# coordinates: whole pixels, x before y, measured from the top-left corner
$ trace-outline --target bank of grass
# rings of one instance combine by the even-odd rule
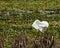
[[[45,20],[49,22],[50,25],[48,31],[46,32],[54,34],[55,37],[58,43],[60,44],[60,38],[59,40],[60,34],[60,17],[55,16],[57,17],[52,16],[50,17],[44,17],[47,15],[43,16],[38,15],[40,14],[35,13],[33,14],[25,15],[20,18],[22,19],[16,18],[14,17],[16,16],[12,16],[8,17],[11,19],[7,20],[2,19],[4,20],[0,19],[0,38],[4,38],[5,42],[4,40],[4,48],[11,48],[11,47],[13,43],[15,37],[16,39],[16,36],[18,36],[24,28],[27,32],[28,37],[30,37],[32,39],[36,36],[38,35],[36,30],[31,26],[33,22],[37,19],[41,20],[41,21]],[[20,1],[22,0],[16,2],[16,1],[11,2],[13,1],[8,2],[10,1],[0,1],[0,10],[2,10],[6,8],[6,9],[9,8],[7,9],[11,8],[22,9],[32,9],[34,11],[38,9],[42,9],[51,8],[60,8],[60,5],[59,0],[54,1],[50,0],[52,1],[48,0],[44,1],[46,0],[39,1],[41,0],[37,1],[31,1],[33,0],[29,1],[31,0],[25,1]],[[41,32],[40,35],[41,36],[42,36]],[[59,14],[59,16],[60,16],[60,15]]]
[[[10,17],[12,18],[9,20],[0,20],[0,38],[4,38],[5,42],[4,40],[4,48],[11,48],[12,45],[14,40],[17,36],[21,34],[22,30],[26,30],[27,34],[28,37],[33,40],[35,37],[36,36],[38,36],[37,30],[36,30],[32,27],[32,23],[36,20],[38,16],[37,16],[33,19],[29,20],[29,19],[27,21],[27,18],[30,18],[30,17],[26,17],[25,20],[22,16],[22,19],[19,19],[18,17],[18,19]],[[47,20],[48,21],[50,26],[49,27],[47,32],[49,33],[47,34],[52,33],[53,34],[57,42],[60,44],[60,38],[59,40],[60,34],[60,18],[59,20],[53,19],[53,17],[49,19],[50,18],[43,17],[39,17],[42,18],[38,20],[44,21],[42,20]],[[42,34],[40,33],[41,38],[42,36]],[[31,17],[32,19],[33,17],[34,16]],[[56,18],[57,18],[57,17],[56,16]],[[31,46],[32,46],[32,45],[31,44]]]

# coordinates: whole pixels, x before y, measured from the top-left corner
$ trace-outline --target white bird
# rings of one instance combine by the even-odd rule
[[[38,20],[35,20],[33,24],[32,25],[35,29],[40,30],[42,32],[43,32],[47,29],[49,25],[47,21],[42,21],[42,22]]]

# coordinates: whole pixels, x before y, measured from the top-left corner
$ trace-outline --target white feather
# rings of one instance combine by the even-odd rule
[[[40,30],[42,32],[44,32],[44,28],[48,28],[49,25],[47,21],[42,21],[42,22],[38,20],[35,20],[33,24],[32,25],[34,28]]]

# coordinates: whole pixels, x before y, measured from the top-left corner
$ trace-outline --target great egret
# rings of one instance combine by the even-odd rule
[[[40,30],[42,32],[43,32],[47,29],[49,25],[47,21],[43,21],[35,20],[33,24],[32,25],[35,29]]]

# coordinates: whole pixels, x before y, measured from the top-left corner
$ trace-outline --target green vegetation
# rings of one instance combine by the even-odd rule
[[[58,0],[22,0],[24,1],[20,0],[13,0],[15,1],[9,0],[5,0],[7,1],[1,0],[0,3],[0,38],[4,39],[4,48],[11,48],[12,45],[15,38],[19,35],[20,35],[21,32],[24,28],[26,30],[27,34],[27,36],[33,39],[34,37],[38,35],[36,30],[31,26],[33,22],[37,19],[41,20],[41,21],[45,20],[49,22],[50,25],[48,29],[47,33],[52,33],[56,39],[59,45],[60,43],[60,14],[56,14],[49,16],[51,15],[44,14],[44,10],[42,13],[37,12],[40,10],[41,11],[45,9],[53,9],[60,8],[60,1]],[[28,9],[30,11],[32,11],[32,13],[28,13]],[[41,32],[40,35],[41,36],[42,36]]]

